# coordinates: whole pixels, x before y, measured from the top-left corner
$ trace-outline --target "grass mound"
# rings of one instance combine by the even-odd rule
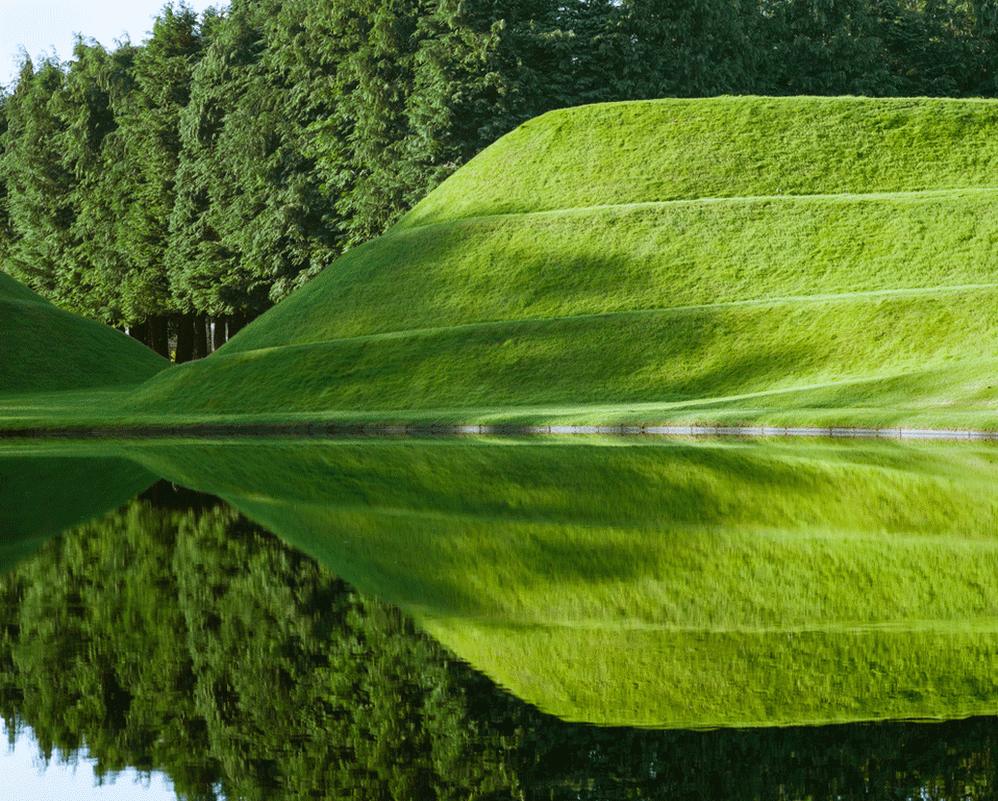
[[[531,120],[493,145],[415,208],[402,225],[417,225],[471,216],[687,199],[857,193],[888,193],[998,185],[998,149],[993,138],[998,131],[998,104],[983,100],[725,97],[708,99],[623,102],[556,111]]]
[[[0,395],[46,392],[139,383],[167,366],[167,362],[135,340],[113,329],[57,308],[5,274],[0,273]]]
[[[311,283],[244,330],[216,356],[159,376],[141,389],[130,409],[142,415],[168,408],[181,417],[231,416],[341,418],[633,422],[741,420],[745,422],[990,425],[998,403],[993,354],[998,343],[998,103],[987,101],[779,98],[724,98],[608,104],[560,111],[532,120],[495,144],[447,180],[386,235],[344,256]]]

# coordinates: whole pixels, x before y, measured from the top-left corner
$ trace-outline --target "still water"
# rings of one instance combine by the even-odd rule
[[[10,748],[0,755],[0,801],[55,798],[148,799],[982,799],[995,797],[998,723],[998,447],[985,444],[858,442],[578,440],[345,440],[0,444],[0,710]]]

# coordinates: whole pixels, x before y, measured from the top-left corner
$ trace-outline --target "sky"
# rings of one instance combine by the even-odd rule
[[[71,54],[75,33],[81,33],[98,41],[108,47],[113,47],[116,39],[129,38],[134,44],[143,41],[151,29],[153,20],[166,0],[0,0],[0,84],[9,86],[16,77],[20,48],[24,48],[32,58],[44,53],[56,52],[61,60],[67,59]],[[227,3],[218,0],[189,0],[188,5],[200,12],[211,5],[223,6]]]
[[[145,778],[131,770],[119,775],[113,783],[97,784],[91,760],[80,758],[74,766],[54,760],[47,768],[40,759],[37,743],[29,729],[21,734],[12,750],[7,745],[7,732],[0,721],[0,801],[115,801],[176,801],[176,796],[166,778],[159,773]]]

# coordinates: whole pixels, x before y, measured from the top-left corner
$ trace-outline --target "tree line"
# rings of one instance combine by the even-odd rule
[[[122,43],[111,49],[80,37],[68,62],[24,59],[15,84],[0,94],[0,267],[61,305],[124,330],[180,362],[203,355],[355,245],[380,234],[426,193],[488,144],[526,119],[553,108],[600,101],[732,93],[994,96],[998,90],[998,2],[992,0],[366,0],[233,0],[228,7],[198,15],[185,5],[167,5],[142,44]]]

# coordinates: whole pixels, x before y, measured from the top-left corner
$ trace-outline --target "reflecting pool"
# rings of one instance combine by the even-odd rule
[[[745,799],[991,798],[995,794],[998,682],[998,446],[971,443],[666,441],[582,438],[567,439],[350,439],[0,443],[0,711],[14,752],[0,759],[0,801],[37,797],[17,786],[29,753],[35,779],[55,789],[73,760],[92,767],[94,779],[118,777],[109,798],[256,799]]]

